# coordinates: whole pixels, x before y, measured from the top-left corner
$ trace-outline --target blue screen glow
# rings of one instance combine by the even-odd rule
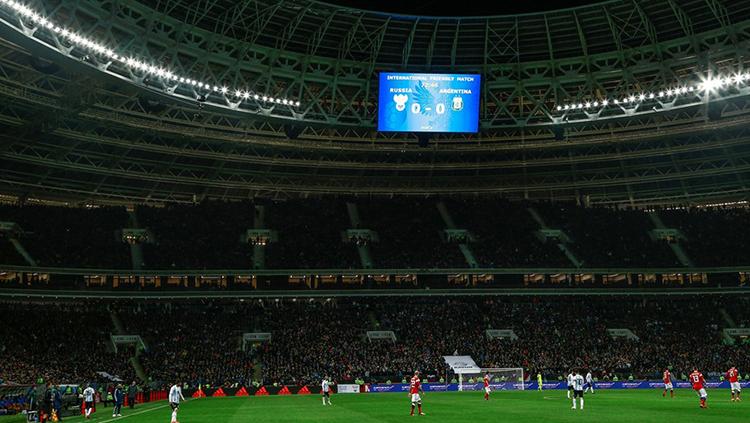
[[[395,73],[381,72],[379,81],[378,130],[396,132],[454,132],[473,133],[478,131],[481,74],[435,74],[413,73]]]

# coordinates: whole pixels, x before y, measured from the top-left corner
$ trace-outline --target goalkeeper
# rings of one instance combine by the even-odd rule
[[[543,389],[543,380],[541,372],[538,372],[537,377],[538,387],[538,391],[542,391]]]

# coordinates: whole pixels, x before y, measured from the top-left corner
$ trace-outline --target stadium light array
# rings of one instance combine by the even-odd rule
[[[636,106],[647,101],[673,101],[680,97],[691,97],[696,95],[700,92],[708,94],[713,93],[731,86],[741,86],[750,87],[750,73],[739,73],[731,76],[721,76],[706,78],[702,78],[701,82],[697,84],[685,84],[675,87],[665,87],[657,91],[645,91],[623,95],[618,98],[609,98],[564,104],[557,105],[555,109],[559,112],[563,112],[577,110],[584,110],[596,112],[610,105],[617,106],[623,104],[631,106]]]
[[[119,53],[102,43],[78,34],[73,30],[54,23],[51,19],[40,14],[28,6],[15,0],[0,0],[0,6],[6,7],[20,16],[29,20],[53,33],[66,39],[75,46],[92,52],[100,56],[121,64],[137,72],[158,77],[172,84],[181,84],[190,86],[204,92],[196,95],[206,95],[205,92],[212,92],[222,96],[227,99],[233,99],[240,102],[251,98],[256,101],[262,100],[263,103],[283,104],[292,107],[299,107],[301,103],[290,99],[278,99],[261,96],[245,89],[232,89],[223,85],[214,84],[185,77],[165,68],[151,64],[152,60],[146,60]]]

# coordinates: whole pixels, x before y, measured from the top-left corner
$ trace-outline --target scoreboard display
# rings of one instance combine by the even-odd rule
[[[385,132],[448,132],[473,133],[478,132],[481,74],[437,74],[415,73],[397,73],[381,72],[379,78],[378,130]]]

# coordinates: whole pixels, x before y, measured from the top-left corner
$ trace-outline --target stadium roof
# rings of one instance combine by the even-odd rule
[[[3,0],[0,4],[0,90],[6,100],[0,107],[0,192],[12,195],[118,201],[190,201],[205,198],[237,198],[335,193],[361,195],[491,193],[521,198],[580,199],[617,204],[643,204],[745,199],[750,166],[747,125],[750,120],[750,86],[727,79],[750,68],[750,0],[616,0],[560,11],[480,18],[400,16],[302,0],[273,1],[137,1],[59,0],[30,3],[31,7],[78,35],[77,42],[14,13]],[[375,130],[377,73],[382,70],[474,70],[483,73],[480,134],[436,135],[429,149],[418,148],[413,134],[379,133]],[[693,92],[666,100],[658,98],[598,112],[593,110],[557,111],[556,106],[588,99],[615,98],[700,83],[704,75],[726,75],[721,93]],[[258,102],[210,88],[221,84],[277,98],[299,100],[300,107]],[[79,44],[91,39],[143,65],[144,69],[110,60]],[[207,82],[206,89],[170,81],[146,69],[147,64]]]
[[[398,15],[427,16],[459,16],[463,17],[478,16],[504,16],[518,14],[533,13],[564,9],[604,2],[610,0],[541,0],[518,2],[496,1],[498,2],[479,1],[459,3],[431,0],[421,0],[406,2],[395,0],[320,0],[318,2],[369,11],[387,13]]]
[[[169,0],[154,3],[153,8],[143,9],[134,3],[127,6],[142,15],[153,12],[201,29],[240,41],[248,41],[272,48],[339,59],[363,60],[389,66],[428,66],[483,65],[488,62],[523,62],[565,58],[638,48],[725,27],[747,19],[750,14],[750,2],[743,0],[724,1],[720,0],[612,0],[581,7],[527,14],[469,17],[440,17],[400,15],[363,10],[310,0],[217,0],[209,2],[186,0]],[[487,57],[486,43],[503,45]]]

